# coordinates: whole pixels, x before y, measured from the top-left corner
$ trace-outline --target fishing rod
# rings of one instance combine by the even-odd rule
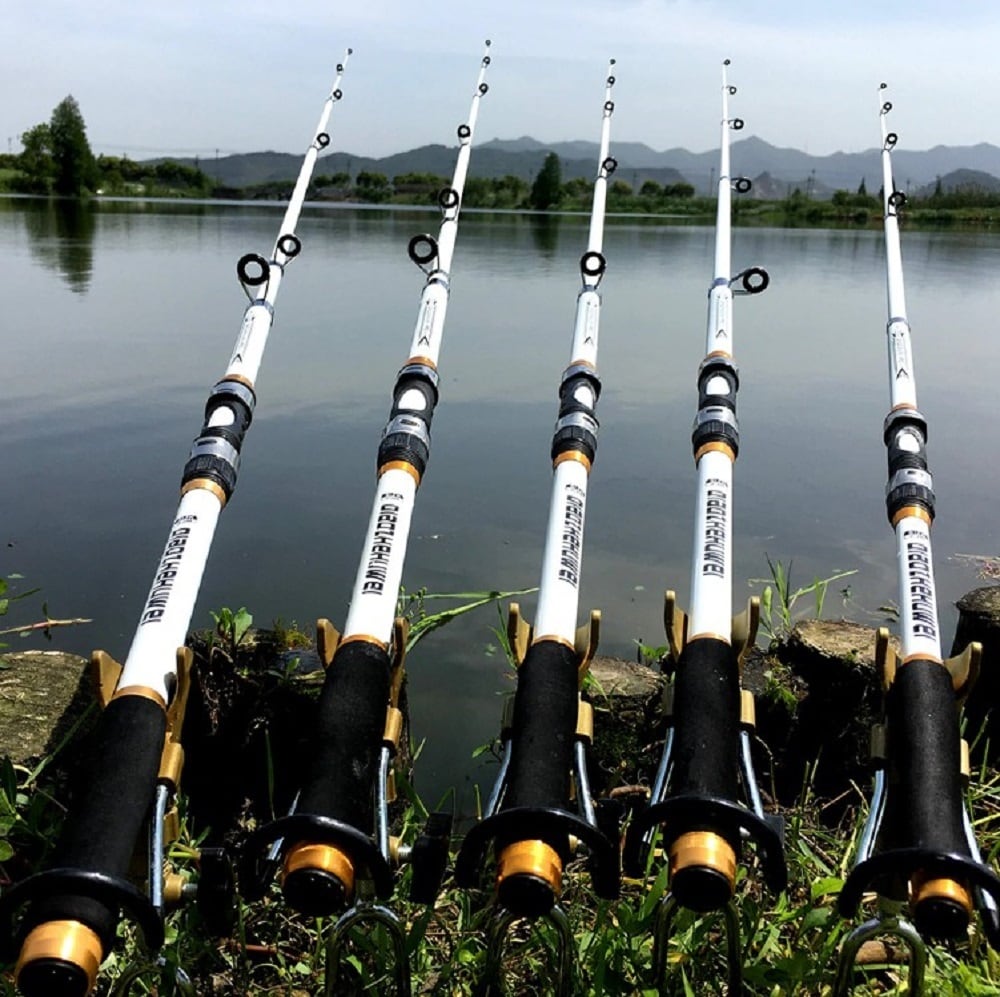
[[[733,295],[761,293],[769,285],[768,273],[756,265],[731,276],[731,193],[751,190],[751,180],[730,175],[729,132],[743,129],[743,120],[729,115],[729,98],[738,91],[727,80],[728,58],[722,67],[722,111],[714,274],[709,292],[706,355],[698,370],[698,408],[692,434],[697,483],[690,615],[678,609],[673,591],[666,595],[665,618],[670,654],[667,734],[647,808],[631,822],[626,841],[626,871],[642,876],[659,830],[669,861],[669,890],[657,912],[653,961],[660,987],[664,983],[669,933],[678,908],[704,913],[722,910],[727,932],[730,993],[742,993],[742,972],[738,922],[733,898],[744,836],[756,844],[768,886],[779,893],[787,883],[780,819],[764,814],[750,752],[754,715],[753,695],[741,687],[742,659],[755,638],[760,605],[755,597],[737,618],[732,613],[732,509],[733,469],[740,445],[735,402],[740,380],[733,359]]]
[[[334,106],[342,97],[340,84],[352,49],[348,49],[323,107],[269,259],[249,252],[238,260],[237,276],[249,300],[227,369],[208,396],[203,427],[193,444],[182,474],[181,497],[124,665],[120,665],[103,651],[95,651],[91,665],[103,709],[96,733],[95,766],[87,794],[69,811],[51,868],[21,882],[0,899],[0,936],[20,950],[15,971],[18,987],[28,997],[83,997],[93,991],[101,962],[110,953],[122,913],[137,923],[148,949],[156,951],[164,940],[164,909],[190,893],[176,876],[165,877],[165,846],[177,819],[171,810],[183,768],[182,724],[190,686],[192,653],[184,644],[219,517],[235,488],[243,443],[256,405],[255,382],[273,320],[274,305],[286,267],[302,250],[295,230],[318,153],[331,142],[326,128]],[[219,915],[218,887],[231,879],[231,866],[218,852],[204,849],[201,856],[202,880],[200,901],[209,899]],[[149,820],[148,895],[126,878],[142,826]],[[15,931],[14,916],[27,906]]]
[[[411,900],[432,904],[445,869],[452,816],[434,813],[411,851],[390,838],[388,816],[391,788],[391,765],[404,727],[398,699],[404,676],[406,624],[395,618],[415,498],[430,456],[430,427],[439,392],[438,360],[442,342],[461,204],[480,102],[489,89],[484,77],[491,62],[487,40],[468,117],[457,129],[459,147],[452,182],[438,194],[443,217],[437,239],[425,234],[409,240],[409,257],[427,274],[409,354],[395,381],[391,411],[378,448],[376,492],[343,634],[327,620],[318,621],[318,646],[326,671],[319,707],[313,759],[292,813],[250,834],[243,848],[243,881],[261,893],[280,862],[283,894],[291,906],[307,915],[328,915],[345,910],[330,933],[326,979],[335,980],[338,950],[349,928],[368,921],[384,925],[396,946],[396,982],[400,993],[410,993],[403,924],[387,907],[367,902],[368,893],[385,900],[393,890],[393,866],[408,859],[413,867]]]
[[[571,837],[588,849],[592,881],[598,895],[613,900],[619,892],[618,823],[610,800],[596,808],[592,801],[586,763],[586,747],[593,739],[593,710],[579,693],[597,645],[600,615],[593,611],[588,623],[577,629],[583,537],[588,478],[596,454],[598,427],[596,410],[601,384],[596,367],[601,297],[598,289],[607,266],[602,246],[608,180],[618,164],[609,154],[613,75],[606,76],[598,168],[594,189],[587,249],[579,261],[582,288],[578,295],[570,363],[562,374],[559,392],[560,405],[551,446],[553,480],[535,626],[529,626],[515,603],[510,606],[508,632],[517,667],[517,686],[512,705],[504,711],[502,764],[482,820],[466,836],[456,863],[456,881],[465,888],[477,885],[491,844],[495,854],[495,898],[500,908],[493,920],[486,977],[498,975],[503,938],[514,919],[547,917],[556,927],[560,943],[558,994],[569,986],[572,966],[572,935],[565,915],[558,903],[566,864],[571,856]]]
[[[966,938],[974,909],[979,910],[986,939],[995,948],[1000,946],[1000,879],[982,860],[962,791],[969,778],[968,747],[960,732],[960,710],[978,674],[982,648],[974,642],[955,658],[942,658],[930,532],[935,513],[935,498],[926,455],[927,421],[918,410],[910,331],[906,310],[898,217],[907,197],[894,184],[891,155],[899,137],[886,126],[892,103],[883,99],[887,84],[880,84],[878,97],[882,147],[883,197],[888,316],[887,337],[891,408],[882,429],[888,457],[887,514],[895,532],[900,593],[900,651],[890,648],[888,629],[878,630],[876,660],[883,698],[882,719],[872,727],[871,754],[874,771],[873,799],[852,868],[838,899],[842,916],[853,917],[865,891],[876,890],[881,912],[849,933],[842,948],[836,992],[848,993],[854,961],[861,944],[875,935],[896,935],[910,951],[910,993],[921,992],[927,940]]]

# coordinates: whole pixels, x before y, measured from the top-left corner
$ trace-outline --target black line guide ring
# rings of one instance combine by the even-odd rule
[[[748,193],[752,188],[752,181],[746,177],[734,178],[733,185],[734,189],[737,193],[742,194]]]
[[[604,103],[604,111],[609,114],[613,113],[615,106],[614,101],[609,100]]]
[[[587,277],[601,277],[604,273],[606,269],[606,260],[602,253],[595,251],[588,251],[581,256],[580,263],[580,269],[582,274]]]
[[[289,233],[280,237],[277,243],[277,249],[285,255],[289,259],[296,257],[301,251],[301,242],[297,236],[291,233]]]
[[[414,263],[421,267],[435,259],[438,254],[438,248],[436,240],[430,234],[419,234],[409,240],[407,251],[410,258]],[[426,247],[423,251],[419,251],[421,246]]]
[[[607,86],[613,86],[616,81],[615,76],[609,75],[607,78]]]
[[[442,189],[438,195],[438,202],[442,209],[447,210],[458,206],[460,201],[460,196],[454,188],[448,187]]]
[[[740,118],[735,118],[730,120],[730,126],[733,130],[737,131],[743,129],[745,124],[744,120]]]
[[[471,129],[468,124],[464,123],[458,126],[457,131],[457,135],[460,140],[465,140],[471,137]]]
[[[488,54],[482,58],[482,66],[487,67],[491,64],[491,58]]]
[[[756,294],[762,292],[769,286],[770,280],[768,272],[761,267],[754,266],[749,268],[738,275],[741,280],[743,291],[748,294]]]
[[[341,89],[338,88],[333,91],[331,97],[336,101],[341,100],[343,95]]]
[[[238,279],[242,285],[249,287],[256,287],[266,282],[269,275],[269,262],[257,253],[247,253],[239,259],[236,266]],[[254,273],[249,270],[249,266],[255,266],[259,272]]]
[[[883,114],[887,113],[891,110],[893,106],[891,102],[887,101],[883,103],[881,110]]]
[[[317,135],[315,140],[317,145],[320,149],[326,148],[330,142],[330,138],[329,134],[325,132],[322,132]]]
[[[903,207],[907,200],[906,194],[903,192],[895,189],[888,197],[888,202],[889,206],[897,209]]]
[[[604,159],[601,165],[607,175],[609,176],[614,173],[618,166],[618,161],[613,157],[609,156]]]
[[[898,135],[894,132],[890,132],[886,135],[885,142],[885,147],[888,149],[892,149],[896,144],[898,140]]]
[[[731,85],[728,87],[728,91],[730,95],[734,95],[738,92],[737,87]]]
[[[489,88],[487,83],[484,82],[479,85],[478,89],[479,95],[484,95],[488,92]]]

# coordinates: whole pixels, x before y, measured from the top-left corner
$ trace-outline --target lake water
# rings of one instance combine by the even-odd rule
[[[57,632],[53,645],[84,654],[95,646],[124,657],[176,506],[179,477],[209,389],[226,368],[245,304],[233,267],[243,252],[269,253],[282,213],[278,205],[112,204],[61,210],[43,202],[0,198],[0,252],[3,263],[0,520],[0,572],[25,574],[22,586],[40,585],[53,616],[92,616],[92,625]],[[258,406],[236,492],[220,523],[192,625],[210,625],[209,608],[247,606],[261,625],[278,617],[307,626],[319,615],[343,623],[373,494],[375,452],[396,371],[407,355],[423,278],[405,255],[410,235],[438,229],[435,213],[307,207],[298,228],[304,252],[288,269],[258,384]],[[745,581],[768,573],[764,553],[793,564],[794,584],[852,568],[850,617],[896,599],[895,543],[884,513],[885,455],[880,429],[888,406],[882,235],[879,231],[735,230],[734,266],[764,265],[773,281],[765,294],[735,301],[735,354],[740,370],[741,451],[735,474],[735,571],[737,599],[754,591]],[[404,584],[441,592],[537,585],[550,483],[549,448],[560,374],[568,360],[586,218],[467,214],[462,218],[440,368],[442,381],[431,462],[417,504]],[[662,589],[688,592],[695,484],[689,437],[696,404],[695,375],[703,352],[714,230],[633,217],[608,220],[599,364],[601,439],[589,495],[580,611],[603,609],[602,652],[633,657],[635,638],[662,644]],[[903,250],[920,406],[930,424],[929,455],[938,497],[935,550],[944,633],[953,632],[955,599],[980,583],[970,563],[953,555],[998,552],[998,445],[990,433],[1000,353],[988,330],[1000,307],[1000,237],[992,234],[903,232]],[[466,799],[471,779],[489,783],[493,772],[469,756],[497,731],[501,691],[511,687],[503,656],[488,653],[497,616],[485,610],[442,630],[420,645],[408,662],[413,733],[428,740],[417,778],[429,800],[451,785]],[[840,614],[839,582],[827,600],[827,615]]]

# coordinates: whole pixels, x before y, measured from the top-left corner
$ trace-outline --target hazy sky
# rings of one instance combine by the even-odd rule
[[[740,88],[731,111],[746,119],[746,134],[818,154],[860,150],[877,145],[876,89],[882,79],[890,85],[901,149],[1000,141],[1000,75],[994,53],[1000,37],[1000,5],[993,0],[923,0],[816,4],[806,0],[507,0],[503,3],[285,0],[176,0],[164,4],[141,0],[37,0],[6,5],[0,61],[0,139],[18,152],[20,134],[49,115],[68,92],[80,103],[94,150],[140,158],[164,154],[304,150],[345,48],[354,48],[331,125],[332,149],[378,156],[428,143],[455,144],[455,126],[465,119],[485,37],[493,39],[489,96],[483,101],[476,138],[597,139],[607,58],[617,58],[613,140],[641,141],[659,150],[680,145],[699,152],[717,145],[719,65],[731,57],[731,81]]]

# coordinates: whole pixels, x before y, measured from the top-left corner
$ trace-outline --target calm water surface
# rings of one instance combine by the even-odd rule
[[[225,369],[245,307],[233,266],[245,251],[270,252],[282,207],[138,203],[61,211],[41,202],[0,199],[0,246],[4,267],[0,569],[41,587],[53,616],[93,616],[94,624],[57,633],[57,645],[85,654],[94,646],[124,657],[177,501],[178,480],[209,389]],[[300,221],[303,254],[288,269],[258,383],[258,406],[235,496],[220,523],[193,624],[207,626],[211,607],[247,605],[262,625],[277,617],[307,625],[322,614],[343,623],[373,493],[375,452],[396,371],[407,354],[423,278],[405,256],[409,236],[438,228],[433,213],[313,208]],[[793,583],[853,568],[851,617],[897,598],[892,534],[884,515],[885,454],[880,431],[888,406],[881,232],[741,229],[734,235],[734,266],[765,265],[773,280],[765,295],[735,302],[735,356],[741,370],[741,449],[735,484],[735,573],[738,599],[754,591],[745,581],[766,573],[765,553],[794,564]],[[442,398],[435,417],[433,455],[417,506],[404,584],[440,592],[537,585],[550,482],[549,448],[560,373],[567,362],[587,219],[467,214],[462,220],[441,362]],[[581,611],[603,609],[602,652],[633,656],[635,638],[662,643],[662,590],[688,591],[695,482],[690,447],[714,230],[629,218],[609,222],[600,351],[602,436],[588,503]],[[944,631],[954,628],[953,600],[979,583],[972,567],[954,554],[996,553],[998,470],[993,405],[1000,350],[986,328],[1000,308],[1000,236],[906,232],[903,247],[920,405],[930,424],[929,452],[938,498],[935,550]],[[409,661],[413,734],[427,739],[418,782],[427,796],[492,778],[470,752],[496,732],[507,668],[491,647],[496,616],[484,611],[425,640]],[[840,613],[840,594],[831,591],[826,613]]]

